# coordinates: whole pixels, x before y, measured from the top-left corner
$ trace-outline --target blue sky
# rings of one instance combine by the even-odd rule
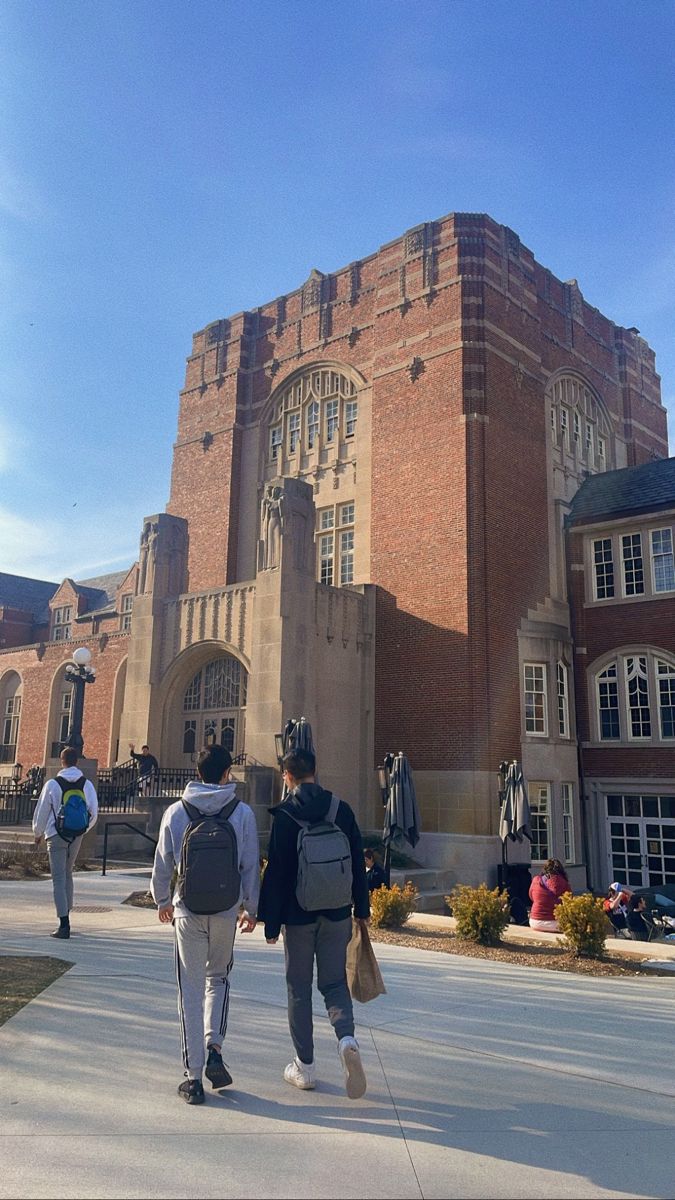
[[[0,317],[0,569],[44,578],[83,577],[122,567],[135,558],[142,518],[166,505],[178,401],[193,332],[209,322],[299,287],[313,267],[328,272],[370,253],[411,226],[453,211],[484,211],[513,228],[541,261],[562,279],[576,277],[586,298],[619,324],[636,325],[654,348],[675,436],[675,138],[675,5],[669,0],[417,0],[278,0],[128,0],[6,0],[0,12],[0,263],[5,299]]]

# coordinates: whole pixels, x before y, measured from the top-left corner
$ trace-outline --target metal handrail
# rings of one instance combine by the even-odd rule
[[[144,838],[152,843],[152,845],[156,848],[158,840],[153,838],[138,827],[128,822],[106,822],[104,826],[103,858],[102,863],[102,874],[104,877],[106,873],[107,859],[108,831],[111,826],[118,828],[122,826],[126,827],[139,834]]]

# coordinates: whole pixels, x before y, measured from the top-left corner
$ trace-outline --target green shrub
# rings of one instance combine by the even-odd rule
[[[510,906],[508,894],[497,889],[490,890],[484,882],[478,888],[459,884],[445,900],[457,921],[456,936],[487,946],[494,946],[500,943],[502,933],[509,923],[510,915]]]
[[[560,941],[577,957],[584,956],[594,958],[601,958],[605,949],[605,941],[609,927],[602,900],[587,893],[575,896],[566,892],[554,912],[564,939]]]
[[[371,923],[375,928],[401,928],[413,912],[418,891],[411,882],[407,882],[402,890],[396,883],[389,888],[384,887],[378,888],[370,893]]]

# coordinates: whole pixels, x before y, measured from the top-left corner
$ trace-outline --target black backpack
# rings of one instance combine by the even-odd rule
[[[209,915],[230,909],[239,902],[241,887],[238,846],[235,831],[229,819],[240,800],[236,797],[217,813],[206,815],[183,800],[183,805],[191,821],[183,838],[177,881],[178,893],[186,907],[195,914]]]

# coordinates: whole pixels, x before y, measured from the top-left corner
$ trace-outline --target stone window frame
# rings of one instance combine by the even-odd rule
[[[668,692],[675,700],[675,654],[651,645],[621,646],[588,667],[589,697],[593,697],[592,711],[593,715],[591,732],[593,745],[634,747],[675,746],[675,717],[667,719],[673,721],[673,734],[664,733],[663,709],[672,706],[663,704],[660,680],[673,680],[673,686],[668,685]],[[632,673],[640,686],[640,679],[645,681],[650,730],[648,734],[634,732],[631,717],[631,674],[628,661],[645,659],[645,673],[640,672],[639,663]],[[602,737],[601,698],[602,684],[614,684],[614,693],[617,703],[611,708],[618,713],[618,737]],[[602,677],[613,667],[616,672],[615,677]],[[659,672],[659,666],[666,667],[666,672]],[[638,706],[633,704],[632,708],[637,714]]]
[[[586,567],[586,604],[606,605],[652,601],[675,597],[675,521],[658,521],[653,517],[646,519],[638,525],[634,517],[608,528],[596,527],[586,533],[584,550]],[[640,535],[643,591],[627,594],[623,548],[623,539],[628,536],[633,537]],[[657,589],[657,558],[664,556],[669,560],[671,553],[673,558],[672,575],[668,575],[668,582],[672,582],[672,587]],[[603,566],[611,565],[613,578],[613,589],[610,595],[598,595],[603,574],[598,569]],[[655,535],[667,533],[669,544],[673,547],[672,551],[655,550]],[[604,564],[596,561],[596,547],[602,543],[609,544],[609,555]]]
[[[52,611],[51,640],[56,642],[71,640],[72,635],[73,605],[71,604],[56,606]]]
[[[551,856],[552,832],[552,785],[550,781],[535,780],[528,784],[528,793],[530,805],[531,827],[532,834],[531,855],[533,862],[544,862]],[[536,853],[543,847],[545,852],[542,854]]]
[[[343,364],[320,362],[307,365],[294,373],[277,388],[271,397],[266,419],[268,434],[266,460],[268,464],[278,463],[284,458],[294,457],[299,453],[313,455],[328,451],[340,457],[340,443],[354,440],[357,434],[359,392],[364,383],[352,369]],[[291,432],[296,443],[291,451]]]
[[[132,614],[134,597],[133,593],[129,592],[122,595],[120,603],[120,630],[125,633],[131,629]]]
[[[554,448],[591,472],[609,469],[614,465],[611,421],[601,397],[585,379],[571,370],[564,369],[555,373],[547,382],[546,393],[551,412],[551,434]]]
[[[316,529],[315,536],[317,544],[318,581],[329,586],[350,586],[354,580],[354,561],[356,546],[356,506],[354,500],[340,500],[332,504],[318,508],[316,512]],[[351,537],[351,545],[346,545],[345,536]]]
[[[575,786],[573,782],[561,782],[560,787],[562,823],[563,831],[563,857],[566,865],[576,863],[575,827],[574,816]]]
[[[549,706],[548,689],[548,663],[527,661],[523,663],[523,693],[524,701],[523,705],[525,732],[528,737],[547,738],[549,734],[549,727],[548,710]],[[528,728],[528,695],[535,697],[542,696],[541,711],[541,722],[544,728]],[[541,688],[528,687],[528,671],[532,672],[530,681],[535,682],[537,678],[536,672],[541,672]],[[536,699],[529,704],[533,711],[532,721],[536,723],[538,719],[536,715]]]
[[[10,668],[3,675],[0,685],[1,709],[2,726],[0,732],[0,750],[6,751],[0,758],[0,762],[8,761],[6,755],[10,748],[14,754],[18,745],[21,721],[23,686],[23,678],[20,672]]]
[[[569,740],[570,736],[569,676],[569,670],[567,665],[561,658],[556,661],[556,692],[558,727],[558,735],[561,739]]]

